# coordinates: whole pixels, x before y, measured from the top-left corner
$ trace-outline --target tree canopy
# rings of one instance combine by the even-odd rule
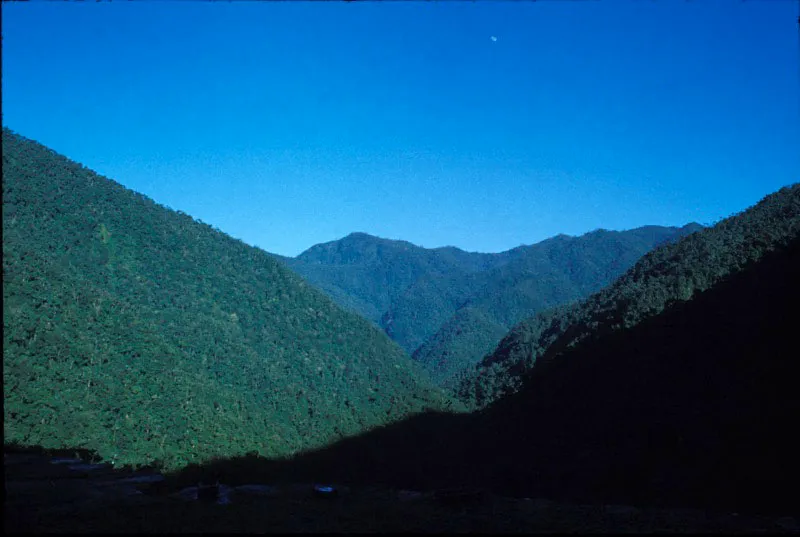
[[[289,456],[427,409],[457,409],[461,406],[435,387],[423,370],[373,324],[341,308],[266,253],[151,200],[5,128],[3,132],[3,215],[4,429],[6,441],[52,448],[75,447],[96,450],[105,460],[139,465],[156,461],[168,467],[254,451],[269,457]]]

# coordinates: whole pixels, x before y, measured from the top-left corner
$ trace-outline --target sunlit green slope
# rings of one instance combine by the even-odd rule
[[[428,408],[449,409],[453,403],[429,382],[427,375],[378,329],[355,314],[344,311],[265,252],[249,246],[185,215],[167,208],[3,128],[3,202],[4,440],[48,447],[85,447],[120,463],[142,463],[159,460],[171,467],[208,458],[257,451],[268,456],[286,456]]]

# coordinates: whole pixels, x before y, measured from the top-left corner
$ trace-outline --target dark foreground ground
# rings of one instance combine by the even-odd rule
[[[538,499],[500,497],[477,489],[453,489],[422,492],[381,488],[334,486],[334,493],[324,494],[312,484],[255,484],[231,487],[221,483],[214,497],[198,499],[197,487],[187,487],[151,470],[115,470],[105,465],[93,465],[79,459],[38,454],[6,452],[4,456],[5,480],[4,528],[6,532],[148,532],[161,533],[186,532],[603,532],[800,533],[797,519],[790,517],[768,517],[685,509],[650,509],[616,505],[569,505]]]

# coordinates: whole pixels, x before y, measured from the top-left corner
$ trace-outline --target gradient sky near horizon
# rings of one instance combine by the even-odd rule
[[[278,254],[295,255],[309,247],[359,231],[429,247],[452,245],[470,251],[497,252],[563,233],[577,235],[597,228],[626,229],[648,224],[710,223],[751,206],[769,193],[800,180],[800,51],[797,1],[705,1],[644,2],[218,2],[2,3],[2,124],[168,206],[183,211],[248,243]]]

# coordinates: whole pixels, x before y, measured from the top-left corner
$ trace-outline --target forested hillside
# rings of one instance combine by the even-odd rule
[[[794,496],[786,493],[800,480],[800,444],[795,428],[800,421],[800,399],[797,395],[800,369],[794,337],[800,318],[800,238],[797,226],[797,186],[767,197],[761,204],[716,228],[717,258],[731,260],[729,275],[721,275],[719,266],[694,265],[694,273],[707,290],[695,289],[690,300],[677,300],[626,328],[604,331],[602,323],[572,347],[562,345],[562,353],[542,368],[534,367],[517,394],[499,400],[481,414],[475,435],[477,453],[502,453],[503,461],[486,464],[487,475],[522,494],[556,495],[579,501],[596,498],[610,502],[791,513],[798,511]],[[675,257],[657,251],[644,262],[668,262]],[[771,234],[764,225],[775,231],[769,244],[746,231]],[[680,244],[666,249],[687,252],[703,246]],[[671,269],[660,268],[688,273],[689,263]],[[736,244],[738,254],[724,250]]]
[[[495,322],[479,309],[471,307],[462,307],[447,322],[414,353],[413,357],[427,368],[435,382],[447,388],[454,388],[453,383],[456,373],[474,366],[476,362],[475,357],[481,357],[492,350],[507,332],[506,327]]]
[[[354,233],[340,240],[314,246],[296,258],[279,258],[342,305],[377,323],[414,358],[425,365],[438,364],[431,372],[438,381],[444,382],[464,367],[473,365],[494,349],[501,337],[513,324],[546,308],[582,298],[608,284],[652,248],[703,228],[696,223],[681,228],[649,226],[621,232],[599,230],[577,237],[562,235],[528,246],[522,246],[499,254],[469,253],[453,247],[425,249],[406,242],[382,239],[362,233]]]
[[[429,382],[427,375],[375,326],[353,313],[344,311],[265,252],[249,246],[185,215],[167,208],[4,128],[3,133],[3,295],[4,431],[6,443],[93,449],[108,461],[136,464],[158,461],[171,468],[217,456],[230,456],[254,451],[270,457],[288,456],[426,409],[460,408]]]
[[[554,306],[570,303],[600,289],[611,282],[652,248],[680,238],[703,228],[698,224],[690,224],[679,228],[648,226],[620,232],[616,231],[598,230],[578,237],[558,236],[526,248],[523,254],[503,265],[476,275],[471,285],[472,294],[448,320],[413,353],[414,358],[424,364],[446,364],[446,375],[441,368],[431,372],[440,383],[452,386],[458,373],[477,364],[485,355],[492,352],[510,327],[523,319]]]
[[[517,390],[525,373],[535,366],[550,361],[591,334],[599,335],[635,325],[644,319],[660,313],[671,302],[689,300],[696,292],[707,289],[728,275],[737,272],[766,253],[784,245],[797,236],[800,229],[800,184],[794,184],[766,197],[754,207],[726,219],[712,227],[690,235],[675,243],[665,245],[647,254],[613,284],[578,304],[551,309],[518,324],[501,342],[495,352],[459,379],[458,395],[471,405],[482,407]]]

